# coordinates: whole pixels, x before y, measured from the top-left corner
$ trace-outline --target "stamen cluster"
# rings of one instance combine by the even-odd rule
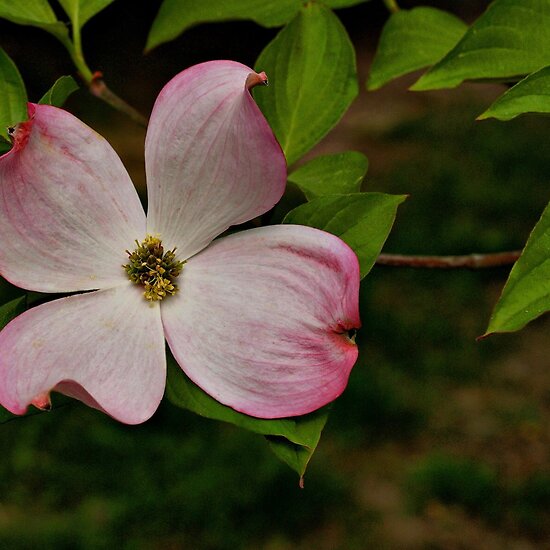
[[[160,301],[169,295],[173,295],[178,291],[178,287],[173,281],[180,274],[185,262],[177,260],[175,254],[176,247],[170,251],[165,252],[160,239],[147,235],[142,243],[136,240],[136,250],[132,252],[126,250],[129,257],[129,263],[123,266],[132,282],[143,285],[145,289],[144,296],[148,301]]]

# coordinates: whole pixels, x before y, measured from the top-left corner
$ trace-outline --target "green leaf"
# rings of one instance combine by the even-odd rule
[[[320,411],[296,419],[297,427],[301,430],[310,434],[314,434],[316,438],[307,445],[298,445],[283,437],[277,436],[266,436],[272,451],[284,462],[300,475],[302,485],[304,475],[310,460],[314,453],[321,437],[321,433],[325,425],[328,418],[328,409],[326,408]]]
[[[74,92],[80,88],[72,76],[63,76],[56,80],[56,81],[53,85],[44,95],[40,100],[38,104],[44,104],[62,107],[69,96]]]
[[[0,17],[4,18],[19,24],[48,24],[55,23],[57,19],[47,0],[26,0],[22,1],[6,0],[0,0]]]
[[[67,30],[66,26],[57,19],[47,0],[0,0],[0,17],[17,24],[33,26],[41,28],[60,38],[68,36]]]
[[[0,47],[0,136],[9,141],[7,128],[25,120],[28,118],[27,107],[27,97],[25,87],[20,74],[16,66],[7,54]]]
[[[401,10],[392,14],[384,27],[370,72],[367,89],[376,90],[391,80],[403,75],[434,64],[452,49],[462,37],[467,29],[467,25],[452,14],[430,7],[418,7],[411,10]]]
[[[358,93],[354,49],[344,28],[338,19],[329,9],[314,3],[308,3],[262,52],[256,64],[258,71],[265,70],[272,85],[255,92],[255,98],[279,140],[289,164],[293,163],[315,145],[339,120]]]
[[[478,20],[471,26],[462,39],[442,60],[433,67],[412,86],[411,90],[423,90],[456,87],[466,79],[516,79],[550,64],[550,0],[496,0]]]
[[[550,309],[550,203],[546,208],[530,236],[521,256],[513,267],[501,296],[494,310],[487,330],[486,335],[496,332],[509,332],[521,329],[529,322]]]
[[[82,28],[87,21],[112,3],[115,0],[59,0],[60,3],[70,19],[73,26],[80,28]]]
[[[146,52],[162,44],[174,39],[190,27],[201,23],[234,20],[252,20],[265,27],[275,27],[284,25],[292,19],[300,9],[303,4],[303,0],[230,0],[202,0],[198,2],[194,0],[164,0],[154,21],[147,39]],[[358,4],[366,0],[328,0],[324,3],[330,7],[340,8]]]
[[[297,185],[303,192],[308,200],[331,194],[345,194],[359,192],[362,181],[368,169],[368,158],[360,152],[351,151],[342,153],[320,156],[305,164],[288,175],[288,180]]]
[[[26,296],[21,296],[0,306],[0,329],[4,328],[9,322],[26,309]],[[0,407],[0,424],[17,417],[14,415],[2,407]]]
[[[374,264],[386,240],[395,219],[397,208],[407,197],[402,195],[391,195],[379,193],[356,193],[344,195],[331,195],[315,199],[292,210],[285,218],[283,223],[299,224],[318,228],[329,232],[339,237],[351,247],[357,255],[359,260],[362,278],[366,276]]]
[[[269,420],[252,417],[239,412],[218,402],[193,383],[183,372],[169,352],[167,354],[168,369],[166,395],[171,402],[178,406],[189,410],[204,417],[230,423],[258,434],[276,437],[279,442],[283,440],[300,448],[312,455],[319,441],[320,435],[328,416],[328,406],[304,416],[298,417]],[[301,476],[307,463],[302,461],[300,468],[295,468]]]
[[[478,117],[478,120],[486,119],[492,117],[505,121],[512,119],[519,115],[526,113],[550,113],[550,66],[548,66],[528,76],[510,89],[496,100],[483,114]]]

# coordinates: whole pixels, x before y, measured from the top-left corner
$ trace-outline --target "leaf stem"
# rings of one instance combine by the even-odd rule
[[[80,47],[77,50],[76,44],[71,41],[68,36],[62,35],[57,35],[57,37],[61,42],[68,52],[83,81],[89,85],[93,78],[93,74],[87,65]],[[74,33],[75,40],[77,33]]]
[[[478,269],[499,267],[512,264],[521,256],[521,251],[509,251],[497,253],[480,254],[476,253],[467,255],[443,256],[422,256],[391,254],[380,254],[376,261],[378,265],[427,269]]]
[[[396,0],[383,0],[384,3],[386,7],[390,12],[391,13],[395,13],[399,11],[400,11],[399,5],[398,5]]]
[[[68,36],[62,35],[56,35],[68,52],[81,78],[88,87],[90,92],[97,97],[110,105],[117,110],[127,115],[135,122],[143,127],[147,127],[148,120],[133,107],[126,102],[107,87],[100,72],[92,73],[86,62],[82,51],[80,29],[77,30],[78,26],[74,24],[73,29],[73,42]]]

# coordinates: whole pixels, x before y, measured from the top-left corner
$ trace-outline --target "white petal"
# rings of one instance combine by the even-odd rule
[[[231,61],[214,61],[194,66],[181,73],[169,82],[161,92],[154,106],[147,134],[145,152],[149,206],[148,215],[148,233],[160,235],[166,248],[177,247],[179,259],[185,259],[202,249],[215,237],[232,225],[242,223],[264,213],[275,205],[283,194],[286,181],[286,166],[284,156],[265,119],[246,88],[261,81],[261,77],[245,66]]]
[[[121,265],[127,261],[126,249],[134,248],[133,240],[145,237],[145,216],[136,192],[122,163],[107,141],[66,111],[46,105],[30,105],[31,120],[19,125],[15,133],[15,144],[11,151],[0,157],[0,273],[11,282],[26,289],[47,292],[68,292],[112,287],[128,279]]]
[[[158,303],[151,305],[143,297],[141,288],[129,283],[116,288],[76,295],[46,303],[27,311],[8,324],[0,333],[0,403],[15,414],[23,414],[28,405],[36,400],[40,404],[52,389],[79,398],[87,404],[103,410],[120,421],[131,424],[143,422],[153,414],[161,400],[165,385],[165,345]]]
[[[347,332],[360,326],[358,311],[359,270],[357,258],[348,246],[335,236],[309,227],[285,225],[246,231],[215,241],[206,249],[187,262],[178,281],[180,293],[161,304],[161,312],[166,338],[177,361],[189,377],[204,390],[219,401],[247,414],[265,418],[283,417],[305,414],[335,399],[345,388],[350,371],[357,358],[357,349]]]

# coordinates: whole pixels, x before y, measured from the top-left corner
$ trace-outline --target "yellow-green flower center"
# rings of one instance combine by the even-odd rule
[[[126,251],[129,257],[129,263],[122,266],[127,273],[130,280],[145,287],[144,296],[148,301],[159,301],[170,295],[174,295],[179,289],[173,280],[181,273],[185,261],[177,261],[175,254],[175,248],[170,251],[165,252],[160,239],[148,235],[141,243],[136,240],[136,249],[132,252]]]

